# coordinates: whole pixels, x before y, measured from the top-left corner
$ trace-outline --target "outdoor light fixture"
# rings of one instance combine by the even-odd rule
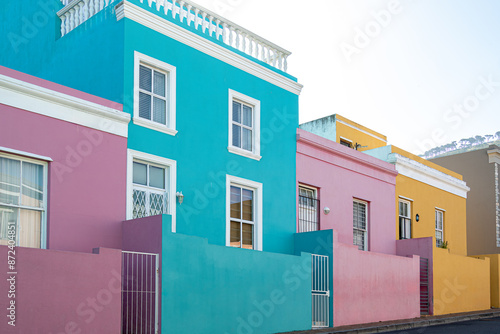
[[[418,222],[420,217],[419,218],[419,214],[416,214],[416,219],[415,217],[416,221],[417,222]]]
[[[179,204],[182,204],[183,203],[184,195],[182,194],[182,190],[181,192],[177,192],[176,195],[178,199]]]
[[[327,215],[329,214],[331,210],[329,209],[331,208],[325,207],[324,210],[324,214]]]

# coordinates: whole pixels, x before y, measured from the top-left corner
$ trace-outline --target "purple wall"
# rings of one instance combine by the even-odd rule
[[[353,244],[353,216],[352,203],[354,198],[369,202],[368,232],[369,236],[368,249],[375,252],[390,254],[396,254],[395,203],[395,185],[397,173],[393,165],[346,147],[303,130],[299,129],[297,144],[297,182],[318,188],[321,203],[320,229],[333,229],[338,231],[339,241],[346,244]],[[323,207],[328,207],[332,210],[327,216],[323,212]]]
[[[0,307],[4,312],[0,326],[0,333],[52,334],[69,333],[84,333],[88,334],[119,333],[121,324],[121,250],[101,249],[99,254],[91,254],[45,250],[17,247],[15,255],[16,261],[15,298],[9,299],[5,296],[1,298]],[[0,289],[7,294],[9,287],[7,280],[7,246],[0,246],[0,267],[5,269],[0,276]],[[8,325],[5,316],[11,300],[15,300],[15,327]]]
[[[396,245],[397,251],[397,255],[402,256],[412,256],[413,254],[417,255],[422,258],[427,258],[429,261],[429,304],[429,313],[432,314],[434,313],[433,294],[434,289],[433,284],[434,279],[433,276],[433,250],[435,244],[432,237],[428,237],[424,238],[409,239],[401,240],[397,240]]]
[[[48,196],[48,232],[47,248],[51,249],[84,252],[90,252],[95,247],[121,248],[121,222],[126,218],[126,170],[127,138],[104,132],[0,104],[0,145],[7,148],[49,157],[54,160],[49,165]],[[0,67],[0,73],[50,89],[61,92],[109,107],[120,109],[116,103],[99,98]],[[90,153],[80,154],[78,150]],[[84,146],[87,151],[81,150]]]

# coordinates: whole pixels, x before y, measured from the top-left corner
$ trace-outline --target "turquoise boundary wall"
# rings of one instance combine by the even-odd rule
[[[272,333],[296,330],[311,329],[311,275],[306,273],[311,263],[309,254],[303,253],[299,256],[252,251],[208,244],[206,239],[171,232],[171,216],[163,215],[162,223],[158,218],[158,224],[162,224],[162,328],[162,333],[198,333],[245,334]],[[143,234],[144,242],[148,242],[147,235]]]
[[[333,327],[334,323],[333,314],[333,248],[334,245],[333,240],[333,230],[324,230],[320,231],[303,233],[298,233],[294,235],[295,245],[295,254],[299,254],[303,252],[320,255],[324,255],[329,257],[329,277],[330,299],[330,327]]]

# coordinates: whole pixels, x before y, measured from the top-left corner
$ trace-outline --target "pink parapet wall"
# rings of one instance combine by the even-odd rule
[[[346,244],[353,244],[353,199],[368,201],[368,250],[381,253],[396,254],[395,215],[395,186],[397,173],[393,165],[298,128],[297,135],[297,183],[317,188],[321,205],[320,210],[320,230],[333,229],[338,231],[339,241]],[[322,211],[326,206],[332,211],[327,215]]]
[[[0,281],[0,289],[6,293],[0,300],[0,307],[3,311],[2,320],[0,324],[0,334],[49,334],[72,333],[98,334],[109,333],[120,333],[121,323],[121,250],[100,249],[98,254],[90,254],[44,250],[19,247],[15,248],[15,275],[7,275],[7,261],[8,247],[0,245],[0,267],[4,269]],[[7,294],[8,291],[14,291],[9,298]],[[14,320],[15,327],[7,323]],[[7,314],[15,316],[7,318]]]
[[[420,300],[419,257],[415,256],[410,258],[372,252],[361,251],[355,246],[338,242],[334,231],[333,262],[333,320],[334,326],[339,326],[373,322],[415,318],[420,317]]]
[[[58,118],[46,116],[48,100],[40,98],[40,104],[36,103],[38,97],[27,94],[23,83],[30,87],[40,87],[41,91],[64,93],[69,105],[75,101],[76,109],[68,109],[68,119],[88,101],[95,110],[102,106],[105,114],[112,107],[111,112],[120,114],[121,106],[113,102],[1,67],[0,74],[16,80],[22,80],[15,88],[11,81],[6,87],[12,89],[13,95],[0,97],[0,154],[4,149],[19,151],[19,157],[26,157],[26,153],[50,158],[48,165],[47,220],[47,249],[84,252],[91,252],[94,247],[121,248],[121,223],[126,217],[126,189],[127,143],[126,135],[118,135],[108,131],[103,131],[61,119],[64,115]],[[17,102],[13,97],[17,93],[35,99],[30,105],[30,111],[12,106]],[[92,114],[93,119],[100,120],[99,115]],[[61,104],[53,103],[54,107],[61,108]],[[102,122],[110,121],[102,116]],[[22,98],[18,98],[19,103],[23,103]],[[6,85],[4,79],[1,84]]]

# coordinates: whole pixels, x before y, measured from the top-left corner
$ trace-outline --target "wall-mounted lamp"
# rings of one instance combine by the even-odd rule
[[[416,222],[419,222],[420,216],[419,218],[419,214],[416,214],[416,218],[415,216]]]
[[[184,195],[182,194],[182,190],[181,192],[177,192],[176,195],[178,199],[179,204],[182,204],[183,203]]]
[[[324,214],[327,215],[329,214],[331,210],[329,209],[331,208],[325,207],[324,210]]]

